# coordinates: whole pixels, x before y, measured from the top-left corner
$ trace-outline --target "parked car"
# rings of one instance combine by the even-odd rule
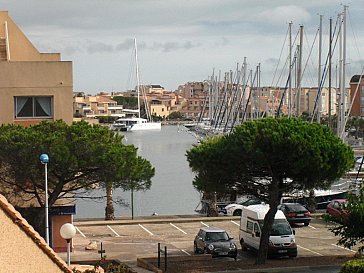
[[[311,214],[302,204],[296,203],[283,203],[278,206],[278,209],[282,211],[290,224],[302,223],[306,226],[308,226],[312,218],[311,219]]]
[[[345,199],[333,199],[335,200],[331,200],[331,202],[327,205],[326,212],[330,215],[334,216],[335,217],[342,217],[348,214],[348,211],[345,209],[348,201]]]
[[[224,214],[226,210],[226,213],[227,215],[232,216],[241,216],[242,210],[242,208],[248,206],[253,205],[262,204],[263,202],[257,198],[251,197],[247,197],[243,199],[238,203],[235,203],[227,205],[224,209]]]
[[[228,235],[226,231],[222,229],[214,227],[205,227],[200,229],[194,240],[194,251],[197,255],[197,253],[205,253],[210,254],[214,257],[219,256],[227,256],[236,259],[237,255],[237,247],[232,238]]]

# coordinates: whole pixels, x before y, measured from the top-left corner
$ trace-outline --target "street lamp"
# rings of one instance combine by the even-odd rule
[[[48,154],[41,154],[40,156],[40,160],[43,165],[44,163],[45,169],[45,223],[46,241],[49,246],[49,233],[48,208],[48,188],[47,169],[47,165],[49,161],[49,157]]]
[[[62,238],[66,240],[67,244],[67,262],[68,268],[70,265],[70,240],[74,237],[76,233],[76,229],[73,224],[69,223],[64,223],[66,224],[63,224],[60,230],[60,234]]]

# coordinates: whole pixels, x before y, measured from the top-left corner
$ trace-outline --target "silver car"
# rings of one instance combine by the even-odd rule
[[[236,244],[232,240],[234,239],[229,236],[225,230],[219,228],[213,227],[205,227],[200,229],[194,240],[194,251],[197,255],[197,253],[205,253],[210,254],[214,257],[221,256],[227,256],[236,259],[237,255],[237,249]]]

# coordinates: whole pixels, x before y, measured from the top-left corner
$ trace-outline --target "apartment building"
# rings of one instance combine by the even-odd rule
[[[61,57],[60,53],[40,53],[9,16],[7,11],[0,11],[0,117],[0,124],[9,123],[19,124],[26,126],[38,123],[42,120],[55,120],[62,119],[68,123],[72,123],[72,108],[73,84],[72,61],[61,61]]]
[[[117,104],[117,102],[109,98],[110,96],[107,94],[92,96],[87,96],[79,92],[74,95],[73,100],[73,114],[75,117],[94,118],[98,116],[110,116],[121,117],[124,115],[123,110],[123,106]]]
[[[352,103],[351,116],[359,117],[363,117],[364,115],[364,76],[362,75],[355,75],[351,78],[350,83],[350,91],[352,95],[352,99],[351,101]]]

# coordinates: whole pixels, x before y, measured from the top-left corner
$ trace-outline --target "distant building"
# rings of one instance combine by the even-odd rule
[[[100,116],[111,116],[120,117],[124,116],[123,111],[123,106],[117,104],[117,102],[109,98],[109,96],[105,92],[103,96],[99,95],[93,96],[87,96],[76,92],[73,99],[73,113],[74,117],[93,118]]]
[[[353,105],[352,106],[351,112],[350,114],[351,116],[362,117],[364,116],[364,75],[355,75],[351,78],[350,83],[350,91]]]
[[[0,124],[9,123],[13,123],[26,126],[38,123],[42,120],[55,120],[62,119],[67,123],[72,123],[72,97],[73,85],[72,62],[68,61],[61,61],[61,55],[58,53],[40,53],[12,20],[8,15],[8,11],[0,11],[0,117]]]

